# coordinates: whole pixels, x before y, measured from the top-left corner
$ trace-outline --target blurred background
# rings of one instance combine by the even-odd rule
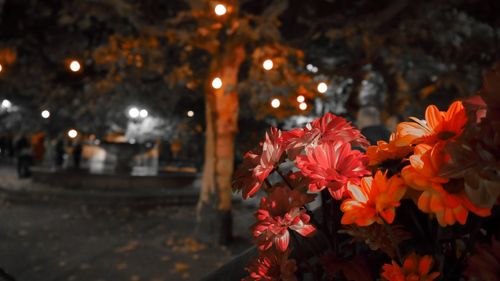
[[[273,126],[286,129],[302,126],[328,112],[345,117],[360,129],[371,142],[388,138],[395,125],[410,116],[421,117],[427,104],[436,104],[442,111],[454,100],[473,94],[481,86],[482,74],[500,59],[500,2],[493,0],[388,1],[350,0],[240,0],[0,0],[0,221],[0,275],[6,280],[149,280],[197,280],[224,264],[251,246],[248,231],[259,197],[243,202],[240,195],[231,193],[232,174],[246,151],[258,146],[267,128]]]

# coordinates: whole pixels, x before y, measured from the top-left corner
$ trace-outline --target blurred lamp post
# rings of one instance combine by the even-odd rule
[[[274,98],[271,102],[271,106],[274,108],[278,108],[280,105],[280,100],[276,98]]]
[[[47,110],[43,110],[41,113],[42,118],[47,119],[50,117],[50,112]]]
[[[81,64],[76,60],[72,60],[69,65],[69,69],[73,72],[77,72],[80,71],[81,67]]]
[[[73,139],[77,137],[78,136],[78,132],[74,129],[70,129],[67,134],[68,136],[69,137]]]
[[[266,59],[263,63],[262,65],[264,69],[269,71],[270,70],[273,68],[273,61],[269,59]]]
[[[326,91],[328,90],[328,87],[326,83],[324,82],[320,82],[317,86],[317,90],[318,92],[323,94],[327,92]]]
[[[222,16],[226,14],[227,13],[227,9],[225,5],[221,4],[217,4],[214,8],[214,11],[217,16]]]

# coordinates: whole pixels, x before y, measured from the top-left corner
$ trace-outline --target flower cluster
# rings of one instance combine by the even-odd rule
[[[338,200],[348,197],[348,186],[352,184],[359,184],[364,176],[371,175],[367,168],[368,158],[361,152],[352,147],[366,148],[368,144],[366,138],[343,118],[330,114],[326,115],[312,122],[305,127],[283,132],[275,128],[267,132],[264,140],[255,152],[249,152],[244,156],[244,160],[235,174],[233,188],[241,191],[244,199],[254,196],[264,185],[268,196],[262,198],[259,209],[255,215],[257,221],[251,228],[254,237],[260,253],[259,257],[247,268],[253,280],[286,280],[281,277],[277,279],[264,279],[261,272],[268,272],[272,267],[279,272],[273,271],[272,276],[280,276],[279,270],[280,266],[271,266],[270,260],[275,261],[279,259],[269,257],[280,257],[280,261],[288,258],[288,254],[282,255],[290,251],[290,237],[297,234],[303,237],[312,237],[317,229],[311,223],[311,218],[304,206],[313,200],[316,194],[323,190],[327,190],[332,197]],[[267,178],[272,172],[282,178],[281,182],[272,185]],[[282,169],[279,165],[294,163],[294,168]]]
[[[494,218],[488,227],[480,225],[492,216],[492,210],[500,201],[500,68],[486,75],[483,87],[477,96],[452,103],[445,112],[432,105],[428,106],[423,119],[411,117],[409,122],[401,122],[388,141],[380,141],[370,147],[365,137],[346,120],[329,113],[303,127],[284,132],[273,127],[257,149],[247,153],[235,176],[234,189],[240,191],[245,199],[262,190],[268,194],[262,198],[251,230],[260,255],[246,268],[250,275],[244,280],[300,280],[306,273],[318,280],[348,279],[357,280],[380,279],[389,281],[410,280],[435,280],[445,273],[435,269],[452,268],[446,272],[446,278],[457,280],[465,275],[480,276],[480,272],[469,266],[466,272],[467,264],[480,264],[487,250],[467,259],[479,234],[494,241],[496,256],[498,243],[491,237],[492,233],[500,233]],[[384,252],[386,259],[368,261],[369,255],[360,254],[360,249]],[[307,209],[308,204],[316,199],[320,207],[315,210]],[[375,269],[360,265],[383,264],[388,259],[393,261]],[[495,275],[492,271],[485,271],[484,276]],[[473,223],[469,224],[471,214],[476,216]],[[418,255],[423,251],[433,255]],[[357,247],[362,242],[368,247]],[[319,258],[313,259],[310,252]]]

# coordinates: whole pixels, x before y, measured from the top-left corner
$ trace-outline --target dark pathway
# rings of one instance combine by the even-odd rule
[[[80,203],[55,204],[46,201],[20,204],[4,202],[0,208],[0,266],[20,281],[156,281],[197,280],[226,262],[249,246],[248,239],[241,238],[239,242],[227,248],[221,247],[212,247],[196,242],[192,237],[195,220],[194,206],[159,207],[155,209],[143,210],[124,208],[89,207]],[[235,235],[248,238],[248,227],[251,222],[252,211],[240,205],[235,208]]]

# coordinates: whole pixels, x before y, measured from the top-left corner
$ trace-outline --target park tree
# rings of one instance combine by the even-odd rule
[[[2,86],[10,85],[29,99],[42,92],[35,100],[26,102],[26,108],[39,108],[43,104],[59,105],[59,118],[68,119],[67,124],[78,123],[89,131],[102,130],[119,123],[124,113],[120,109],[135,100],[147,105],[155,111],[167,114],[173,111],[183,95],[201,94],[205,104],[205,147],[202,185],[198,207],[200,237],[210,237],[209,240],[225,243],[231,239],[231,185],[234,166],[235,135],[238,131],[238,116],[241,98],[248,103],[257,117],[262,118],[272,115],[282,118],[299,111],[296,96],[312,97],[310,76],[304,73],[303,52],[288,45],[281,36],[279,16],[288,8],[288,1],[269,1],[262,3],[199,0],[181,1],[141,1],[108,0],[99,2],[87,1],[34,1],[28,4],[7,1],[4,6],[7,11],[21,13],[27,17],[6,19],[9,27],[15,26],[17,33],[25,33],[22,37],[11,31],[8,44],[17,57]],[[73,59],[80,62],[82,69],[74,73],[67,70]],[[29,86],[19,82],[28,75],[34,77]],[[36,61],[32,67],[24,61],[32,58]],[[275,98],[274,107],[270,103]]]

